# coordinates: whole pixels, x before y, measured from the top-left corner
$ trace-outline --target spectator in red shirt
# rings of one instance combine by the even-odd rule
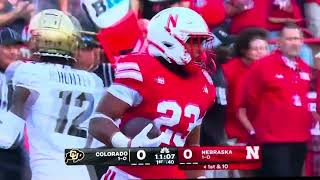
[[[309,108],[312,113],[313,117],[312,128],[310,131],[311,137],[311,139],[308,144],[308,149],[307,156],[305,162],[305,175],[308,176],[320,176],[320,113],[319,115],[320,109],[320,99],[318,95],[320,94],[320,81],[319,70],[315,69],[313,71],[312,86],[312,91],[309,93],[309,97],[311,101]],[[320,60],[318,59],[320,54],[316,54],[318,55],[315,55],[315,59]]]
[[[232,34],[236,34],[240,32],[242,30],[249,27],[258,27],[267,29],[267,20],[268,10],[272,0],[229,0],[226,5],[226,11],[228,16],[231,17],[230,31]]]
[[[308,148],[307,157],[305,161],[305,172],[306,176],[320,176],[320,95],[320,73],[319,69],[314,69],[313,74],[313,84],[312,82],[314,92],[313,101],[312,100],[313,105],[309,107],[311,111],[312,110],[313,119],[312,128],[310,131],[311,135],[311,139],[308,144]],[[314,56],[316,60],[320,60],[320,53],[318,53]]]
[[[235,52],[236,56],[222,66],[227,83],[227,107],[226,120],[225,127],[227,135],[229,139],[233,138],[237,138],[237,143],[246,144],[247,142],[247,132],[240,123],[240,122],[236,115],[236,102],[239,94],[240,88],[240,82],[247,72],[249,68],[255,60],[259,59],[269,53],[268,44],[266,40],[267,36],[267,32],[265,30],[256,28],[250,28],[242,31],[239,35],[235,43]]]
[[[307,142],[310,138],[311,114],[308,110],[309,101],[307,96],[310,86],[311,73],[310,69],[299,56],[300,49],[303,43],[302,38],[302,33],[299,27],[294,24],[288,24],[281,30],[278,45],[280,48],[270,55],[260,60],[250,69],[245,80],[245,103],[243,104],[247,109],[253,129],[255,132],[254,138],[256,143],[262,145],[262,167],[257,174],[260,176],[301,176],[304,161],[306,153]]]
[[[205,20],[211,30],[224,21],[226,16],[224,0],[188,0],[189,4],[189,7],[199,13]],[[183,0],[185,1],[187,0]]]
[[[268,17],[269,24],[268,26],[268,30],[276,31],[280,31],[285,24],[286,23],[290,22],[297,23],[301,23],[298,25],[302,25],[303,18],[298,5],[295,0],[288,0],[284,1],[274,0],[271,6],[270,7]],[[285,4],[281,4],[281,2],[285,2]]]
[[[270,39],[278,38],[279,36],[279,32],[285,24],[290,22],[295,23],[302,27],[304,24],[302,13],[299,6],[296,1],[297,0],[273,0],[273,2],[271,2],[271,6],[269,7],[268,18],[268,30],[270,31],[269,36]],[[310,66],[313,66],[313,62],[312,49],[307,45],[305,43],[301,49],[300,57]]]

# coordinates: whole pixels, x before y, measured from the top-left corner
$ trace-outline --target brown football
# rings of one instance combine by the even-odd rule
[[[140,117],[138,117],[130,120],[125,124],[121,130],[127,137],[132,138],[134,137],[142,131],[149,123],[153,123],[153,121],[152,120]],[[159,136],[161,132],[160,131],[159,129],[154,126],[153,126],[149,133],[146,135],[150,138],[155,138]]]

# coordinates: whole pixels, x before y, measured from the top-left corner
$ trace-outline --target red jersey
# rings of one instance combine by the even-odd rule
[[[291,0],[292,11],[290,12],[285,11],[280,9],[281,8],[277,5],[274,5],[274,4],[270,6],[268,17],[279,18],[290,18],[298,20],[302,20],[303,18],[299,7],[295,0]],[[269,21],[268,24],[268,30],[277,31],[281,30],[283,28],[284,24],[285,23],[273,23]],[[303,25],[303,24],[299,22],[299,25]]]
[[[214,28],[214,26],[215,26],[222,23],[224,20],[226,16],[225,8],[224,4],[224,0],[191,0],[191,9],[192,9],[199,13],[204,18],[210,29]]]
[[[130,110],[125,113],[121,120],[120,129],[131,119],[135,117],[141,117],[153,120],[156,126],[167,135],[161,146],[182,147],[184,146],[188,135],[195,127],[200,125],[203,117],[209,107],[213,104],[215,97],[215,90],[211,78],[206,71],[197,68],[189,78],[184,78],[171,71],[157,59],[149,55],[143,54],[133,54],[120,59],[117,63],[116,68],[114,84],[131,89],[136,93],[135,97],[130,100],[126,97],[120,97],[122,96],[109,89],[110,93],[132,105]],[[146,179],[155,178],[159,179],[166,178],[185,178],[183,171],[178,170],[178,166],[144,166],[142,167],[124,166],[118,168],[134,176]]]
[[[310,72],[310,68],[300,58],[296,58],[295,62],[296,62],[295,68],[292,68],[286,61],[284,56],[278,50],[270,55],[256,62],[249,71],[245,79],[246,95],[245,103],[243,107],[248,107],[247,110],[251,115],[253,125],[256,132],[255,138],[258,143],[274,143],[297,142],[305,142],[310,139],[311,117],[309,109],[310,100],[307,95],[310,89],[310,81],[311,77]]]
[[[239,98],[241,98],[242,81],[244,78],[249,69],[250,65],[245,64],[240,58],[234,58],[222,66],[227,82],[228,87],[227,90],[227,106],[225,127],[228,138],[237,138],[238,142],[244,143],[247,142],[248,134],[248,133],[240,122],[241,121],[237,118],[238,102],[240,101]]]
[[[242,30],[249,27],[255,27],[266,28],[267,30],[268,21],[267,23],[268,12],[268,8],[271,4],[271,0],[253,0],[254,2],[254,6],[252,9],[246,10],[232,17],[232,20],[230,26],[230,31],[232,34],[236,34],[240,32]]]

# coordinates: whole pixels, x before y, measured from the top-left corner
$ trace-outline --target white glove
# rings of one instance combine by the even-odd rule
[[[131,140],[129,144],[130,147],[158,147],[163,141],[164,136],[165,138],[165,134],[162,132],[158,137],[151,139],[146,135],[152,130],[153,125],[154,124],[150,123],[138,134],[132,139]]]

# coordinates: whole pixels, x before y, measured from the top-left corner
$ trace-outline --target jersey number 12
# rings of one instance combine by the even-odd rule
[[[60,92],[59,93],[59,98],[62,99],[62,105],[59,112],[59,117],[57,120],[57,124],[55,128],[55,132],[62,133],[62,134],[65,132],[68,121],[72,120],[71,125],[68,129],[67,132],[68,135],[80,137],[85,138],[87,138],[87,130],[83,129],[82,129],[78,126],[90,117],[89,116],[92,114],[94,107],[94,98],[92,94],[81,92],[80,94],[76,92],[77,96],[75,96],[73,92],[69,91],[62,91]],[[81,108],[81,112],[79,113],[74,113],[74,108],[76,107]],[[83,106],[86,101],[88,105],[87,108],[83,109],[84,108]],[[69,118],[70,114],[76,117],[72,118]]]

